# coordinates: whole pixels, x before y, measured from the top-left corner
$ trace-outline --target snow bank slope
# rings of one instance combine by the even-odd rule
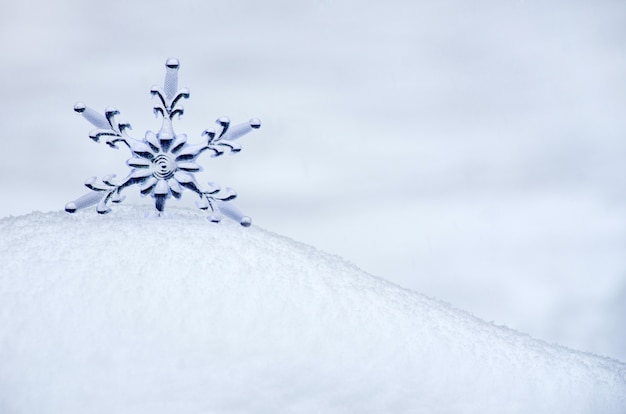
[[[626,407],[626,364],[553,346],[504,328],[496,327],[449,306],[371,276],[336,257],[254,227],[245,230],[234,224],[212,225],[190,210],[172,210],[164,219],[144,218],[143,212],[129,206],[102,218],[88,211],[71,217],[62,213],[40,213],[0,219],[0,413],[179,413],[378,412],[619,413]]]

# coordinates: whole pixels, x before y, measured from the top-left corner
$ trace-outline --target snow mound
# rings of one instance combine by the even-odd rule
[[[213,226],[193,211],[171,209],[164,218],[145,217],[143,211],[132,207],[119,207],[107,217],[89,211],[70,216],[63,213],[39,213],[0,219],[0,413],[13,413],[329,413],[405,412],[436,413],[490,412],[505,413],[623,413],[626,406],[626,365],[617,361],[554,346],[503,327],[490,324],[440,302],[373,277],[337,257],[255,227],[245,229],[231,222]]]

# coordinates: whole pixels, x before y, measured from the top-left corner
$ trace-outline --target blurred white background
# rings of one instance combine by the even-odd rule
[[[240,196],[236,203],[259,226],[347,258],[365,270],[403,286],[447,301],[480,317],[553,342],[626,361],[626,110],[626,3],[621,0],[574,1],[472,0],[362,2],[354,0],[254,1],[113,1],[103,2],[27,0],[0,4],[0,112],[2,152],[0,217],[62,209],[67,202],[84,193],[83,181],[92,175],[125,174],[127,150],[112,150],[87,138],[92,126],[72,111],[78,100],[98,110],[114,105],[133,126],[137,138],[161,125],[151,114],[150,86],[162,83],[165,59],[176,56],[181,62],[179,84],[191,90],[184,117],[174,127],[195,142],[218,116],[227,115],[236,123],[258,116],[264,127],[242,139],[243,151],[235,157],[201,157],[202,179],[234,187]]]

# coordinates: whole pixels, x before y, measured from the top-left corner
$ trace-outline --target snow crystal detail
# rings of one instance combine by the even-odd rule
[[[120,113],[113,107],[106,108],[103,115],[79,102],[73,109],[97,128],[90,132],[89,137],[97,143],[102,139],[112,148],[118,148],[119,143],[125,144],[129,149],[132,156],[126,163],[131,169],[125,178],[119,179],[114,175],[109,175],[102,178],[92,177],[86,180],[85,184],[91,191],[79,198],[66,204],[65,210],[70,213],[95,205],[98,213],[105,214],[111,211],[109,203],[121,203],[125,197],[120,194],[126,187],[138,185],[142,196],[150,195],[154,200],[155,208],[159,214],[164,211],[166,201],[172,197],[179,199],[186,189],[198,194],[200,200],[196,202],[197,207],[208,212],[208,219],[213,222],[220,222],[223,214],[247,227],[251,224],[251,219],[243,214],[229,202],[237,197],[235,191],[229,188],[221,189],[216,183],[208,183],[208,187],[200,187],[193,176],[203,168],[195,162],[200,154],[207,150],[212,152],[211,157],[218,157],[227,152],[238,153],[242,148],[235,140],[254,129],[260,128],[261,122],[255,118],[248,122],[231,127],[229,117],[220,117],[216,122],[219,127],[219,133],[212,128],[203,131],[204,143],[189,145],[185,134],[176,134],[173,129],[172,122],[175,116],[182,117],[184,109],[180,102],[190,97],[188,88],[178,89],[178,78],[179,60],[169,58],[166,63],[166,74],[163,88],[152,86],[150,93],[157,98],[157,103],[154,107],[154,114],[163,118],[161,129],[156,133],[148,130],[142,140],[133,139],[127,133],[131,128],[129,123],[117,123],[114,117]]]

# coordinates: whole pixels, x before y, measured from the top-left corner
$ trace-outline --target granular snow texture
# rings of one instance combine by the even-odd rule
[[[70,216],[62,212],[38,213],[0,219],[0,413],[382,413],[623,413],[626,406],[626,365],[621,362],[556,346],[481,320],[451,306],[376,278],[337,257],[255,227],[244,229],[233,223],[211,224],[194,211],[171,209],[164,218],[148,217],[135,207],[117,207],[109,216],[99,216],[91,211]]]

